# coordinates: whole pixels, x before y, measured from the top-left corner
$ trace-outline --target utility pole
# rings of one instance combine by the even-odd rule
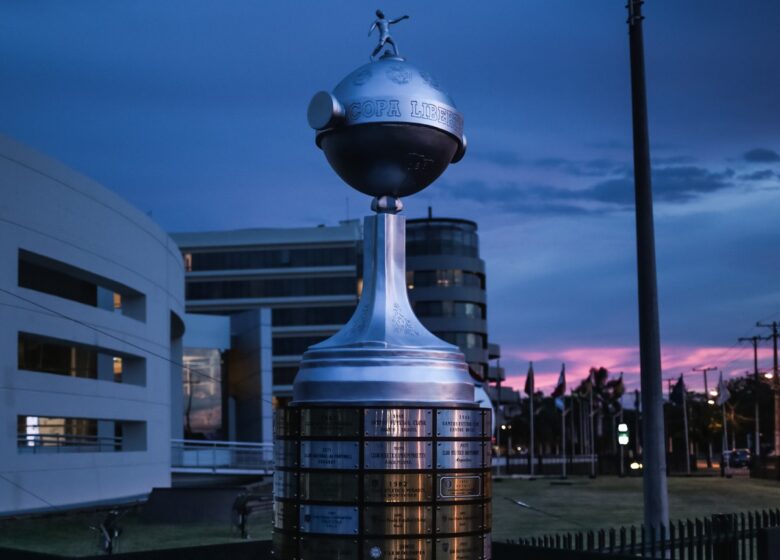
[[[643,465],[644,523],[648,530],[659,531],[660,526],[669,527],[668,498],[664,441],[662,378],[653,210],[653,204],[644,58],[642,0],[629,0],[627,4],[630,52],[634,167],[636,210],[637,256],[641,383],[643,406]]]
[[[687,389],[685,386],[683,374],[681,372],[682,388],[682,400],[683,412],[684,434],[685,455],[684,453],[686,468],[686,475],[691,476],[690,454],[689,431],[688,425],[687,402]]]
[[[780,454],[780,381],[778,377],[778,322],[774,321],[770,324],[758,322],[755,325],[759,327],[771,328],[773,334],[769,335],[773,340],[773,374],[772,387],[774,395],[774,417],[775,421],[774,442],[774,447],[775,455]]]
[[[704,367],[702,368],[691,368],[695,372],[700,372],[703,374],[704,384],[704,389],[705,405],[710,404],[712,400],[708,388],[707,372],[716,370],[718,368],[712,367]],[[713,453],[712,437],[711,433],[707,443],[707,464],[708,468],[712,468],[712,457]]]
[[[763,337],[757,335],[750,337],[742,337],[738,338],[738,342],[749,341],[752,343],[754,356],[754,386],[755,384],[754,395],[755,399],[754,406],[755,428],[754,445],[755,454],[756,458],[760,457],[760,431],[759,398],[760,376],[758,368],[758,345],[759,341],[768,339],[769,337]]]

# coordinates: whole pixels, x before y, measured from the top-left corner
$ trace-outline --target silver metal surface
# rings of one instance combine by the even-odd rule
[[[336,335],[310,348],[304,355],[293,387],[293,399],[296,404],[313,403],[348,403],[379,404],[383,402],[420,403],[474,404],[474,389],[462,354],[457,347],[440,340],[424,328],[412,311],[407,298],[405,271],[405,219],[401,216],[386,213],[365,218],[364,271],[365,281],[360,302],[352,318]]]
[[[423,470],[432,468],[432,451],[431,442],[419,441],[370,441],[365,443],[364,460],[364,468],[368,470]]]
[[[433,556],[433,544],[431,539],[367,539],[364,543],[364,558],[368,560],[430,560]]]
[[[480,441],[441,441],[437,443],[437,467],[440,469],[475,469],[484,467],[484,443]]]
[[[437,482],[438,500],[443,501],[477,498],[483,496],[483,484],[481,475],[440,475]]]
[[[430,437],[432,433],[432,411],[428,409],[405,409],[390,408],[386,409],[365,409],[364,432],[366,436],[373,437]]]
[[[317,501],[348,502],[357,501],[359,496],[359,482],[357,474],[347,473],[319,472],[302,472],[300,476],[300,494],[302,500]]]
[[[364,478],[364,498],[365,502],[386,503],[423,502],[432,500],[432,474],[414,473],[365,473]]]
[[[484,519],[484,508],[482,503],[470,503],[468,504],[463,504],[441,505],[436,508],[436,529],[437,533],[446,533],[450,534],[475,532],[483,529]]]
[[[317,533],[339,535],[348,535],[357,534],[359,525],[359,511],[357,507],[349,506],[314,505],[300,505],[300,531],[307,533]]]
[[[300,539],[301,547],[301,553],[300,560],[357,560],[359,556],[359,546],[356,540],[346,539],[342,538],[340,539],[321,537],[311,537],[305,536]],[[280,560],[286,560],[294,558],[294,556],[279,556]]]
[[[355,437],[359,435],[361,421],[359,410],[355,408],[336,409],[330,408],[301,409],[300,430],[301,436],[307,437],[312,436],[328,436]]]
[[[290,498],[295,498],[297,495],[297,473],[292,472],[276,470],[273,475],[273,497]]]
[[[301,441],[301,467],[305,468],[328,469],[357,469],[359,465],[359,444],[355,442],[333,441]]]
[[[392,48],[392,54],[398,57],[399,53],[396,43],[391,36],[389,30],[390,25],[396,24],[405,19],[409,19],[408,14],[396,19],[387,19],[382,11],[378,9],[376,12],[377,19],[372,24],[369,30],[369,36],[376,28],[379,34],[379,40],[377,45],[373,51],[371,57],[375,57],[380,51],[388,45]]]
[[[441,437],[482,437],[483,433],[483,414],[482,409],[446,409],[437,411],[437,435]]]
[[[369,535],[398,536],[431,534],[432,530],[433,520],[432,506],[413,505],[415,506],[365,506],[363,517],[363,526],[364,534]]]
[[[296,528],[298,523],[298,516],[297,507],[294,503],[274,501],[272,511],[273,526],[278,529],[284,529],[288,530]]]
[[[275,467],[292,467],[297,466],[297,445],[295,441],[291,441],[277,440],[274,445],[273,452]]]

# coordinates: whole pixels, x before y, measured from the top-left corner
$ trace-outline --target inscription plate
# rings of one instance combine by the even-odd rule
[[[272,514],[274,527],[280,529],[292,529],[297,527],[298,518],[296,505],[291,503],[275,501],[273,504]]]
[[[446,409],[437,411],[437,434],[442,437],[483,437],[483,414],[481,409]]]
[[[273,475],[273,493],[274,497],[289,498],[293,498],[297,496],[296,473],[276,470]]]
[[[295,436],[298,432],[298,409],[283,408],[281,409],[277,409],[274,413],[274,432],[276,436],[284,437]]]
[[[483,436],[489,438],[492,434],[493,430],[493,426],[492,409],[483,409],[484,414],[483,431]]]
[[[459,505],[450,505],[438,506],[436,515],[437,521],[436,525],[437,529],[437,533],[461,533],[478,531],[482,529],[484,521],[484,514],[482,504],[463,504]]]
[[[429,534],[432,530],[432,514],[430,506],[366,506],[364,510],[364,530],[367,535],[393,535],[404,536],[418,534]]]
[[[300,491],[302,500],[323,501],[356,501],[358,498],[358,478],[357,474],[341,473],[309,472],[311,473],[301,473],[300,478]]]
[[[357,560],[359,549],[357,541],[349,539],[302,537],[300,541],[301,543],[301,560]],[[280,558],[280,560],[292,560],[294,556]]]
[[[347,535],[358,533],[358,508],[350,506],[306,505],[301,505],[300,514],[300,529],[302,532]]]
[[[318,408],[316,409],[303,409],[301,412],[301,436],[340,436],[353,437],[359,435],[359,409],[334,409]]]
[[[292,441],[277,440],[274,444],[274,463],[276,467],[292,467],[297,466],[297,447],[296,442]]]
[[[391,474],[364,474],[364,500],[370,502],[391,503],[428,501],[432,499],[432,476],[428,474],[406,474],[395,473]]]
[[[437,466],[441,469],[467,469],[482,468],[484,459],[484,447],[488,447],[479,441],[447,441],[437,443]]]
[[[484,455],[483,459],[483,463],[486,467],[490,467],[492,464],[492,446],[487,443],[484,444],[483,455]]]
[[[432,450],[430,442],[420,441],[373,441],[365,443],[364,465],[366,469],[377,470],[417,470],[430,469],[432,465]]]
[[[436,540],[436,560],[482,560],[484,551],[484,545],[482,536],[465,536],[461,537],[444,538]]]
[[[301,466],[305,468],[332,469],[357,469],[359,461],[359,444],[355,442],[319,441],[301,441]]]
[[[432,557],[432,543],[430,539],[368,539],[364,541],[364,553],[363,557],[366,559],[393,560],[430,560]]]
[[[430,437],[432,433],[432,411],[424,409],[367,409],[365,413],[364,426],[365,435],[375,437]]]
[[[438,497],[442,500],[452,500],[476,498],[481,497],[481,485],[482,477],[478,475],[455,475],[451,476],[438,476]]]

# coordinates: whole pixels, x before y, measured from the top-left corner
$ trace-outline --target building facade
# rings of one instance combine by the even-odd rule
[[[184,272],[180,254],[173,240],[145,215],[103,187],[5,137],[0,137],[0,378],[0,514],[117,501],[147,494],[154,486],[170,486],[170,440],[172,427],[181,423],[181,339],[184,328]]]
[[[362,235],[358,221],[348,221],[334,227],[263,229],[171,234],[182,250],[186,271],[186,306],[189,313],[227,315],[260,307],[270,308],[271,314],[273,397],[282,404],[291,398],[293,381],[302,354],[311,345],[330,337],[351,317],[357,303],[360,286],[359,252]]]
[[[488,343],[485,263],[479,256],[479,243],[476,223],[468,220],[445,218],[433,218],[429,209],[429,217],[422,219],[415,219],[407,221],[407,285],[410,301],[417,316],[426,328],[444,340],[460,347],[464,354],[473,378],[478,381],[486,380],[488,372]]]

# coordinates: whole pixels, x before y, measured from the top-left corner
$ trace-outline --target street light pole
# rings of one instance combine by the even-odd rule
[[[772,386],[774,394],[774,414],[775,420],[774,447],[775,455],[780,455],[780,379],[778,379],[778,322],[774,321],[769,324],[758,322],[756,326],[771,328],[772,332],[771,336],[773,340],[774,359],[773,364],[773,381]]]
[[[745,341],[750,341],[753,347],[754,359],[754,408],[755,426],[754,449],[756,458],[760,457],[760,431],[759,398],[759,392],[760,382],[758,366],[758,342],[765,339],[763,337],[756,335],[751,337],[741,337],[737,340],[740,342]]]
[[[644,521],[647,528],[657,532],[661,526],[668,526],[668,500],[664,440],[662,378],[655,249],[652,188],[644,58],[642,0],[629,0],[627,4],[630,51],[636,218],[641,383],[644,419],[643,424],[643,465]]]

